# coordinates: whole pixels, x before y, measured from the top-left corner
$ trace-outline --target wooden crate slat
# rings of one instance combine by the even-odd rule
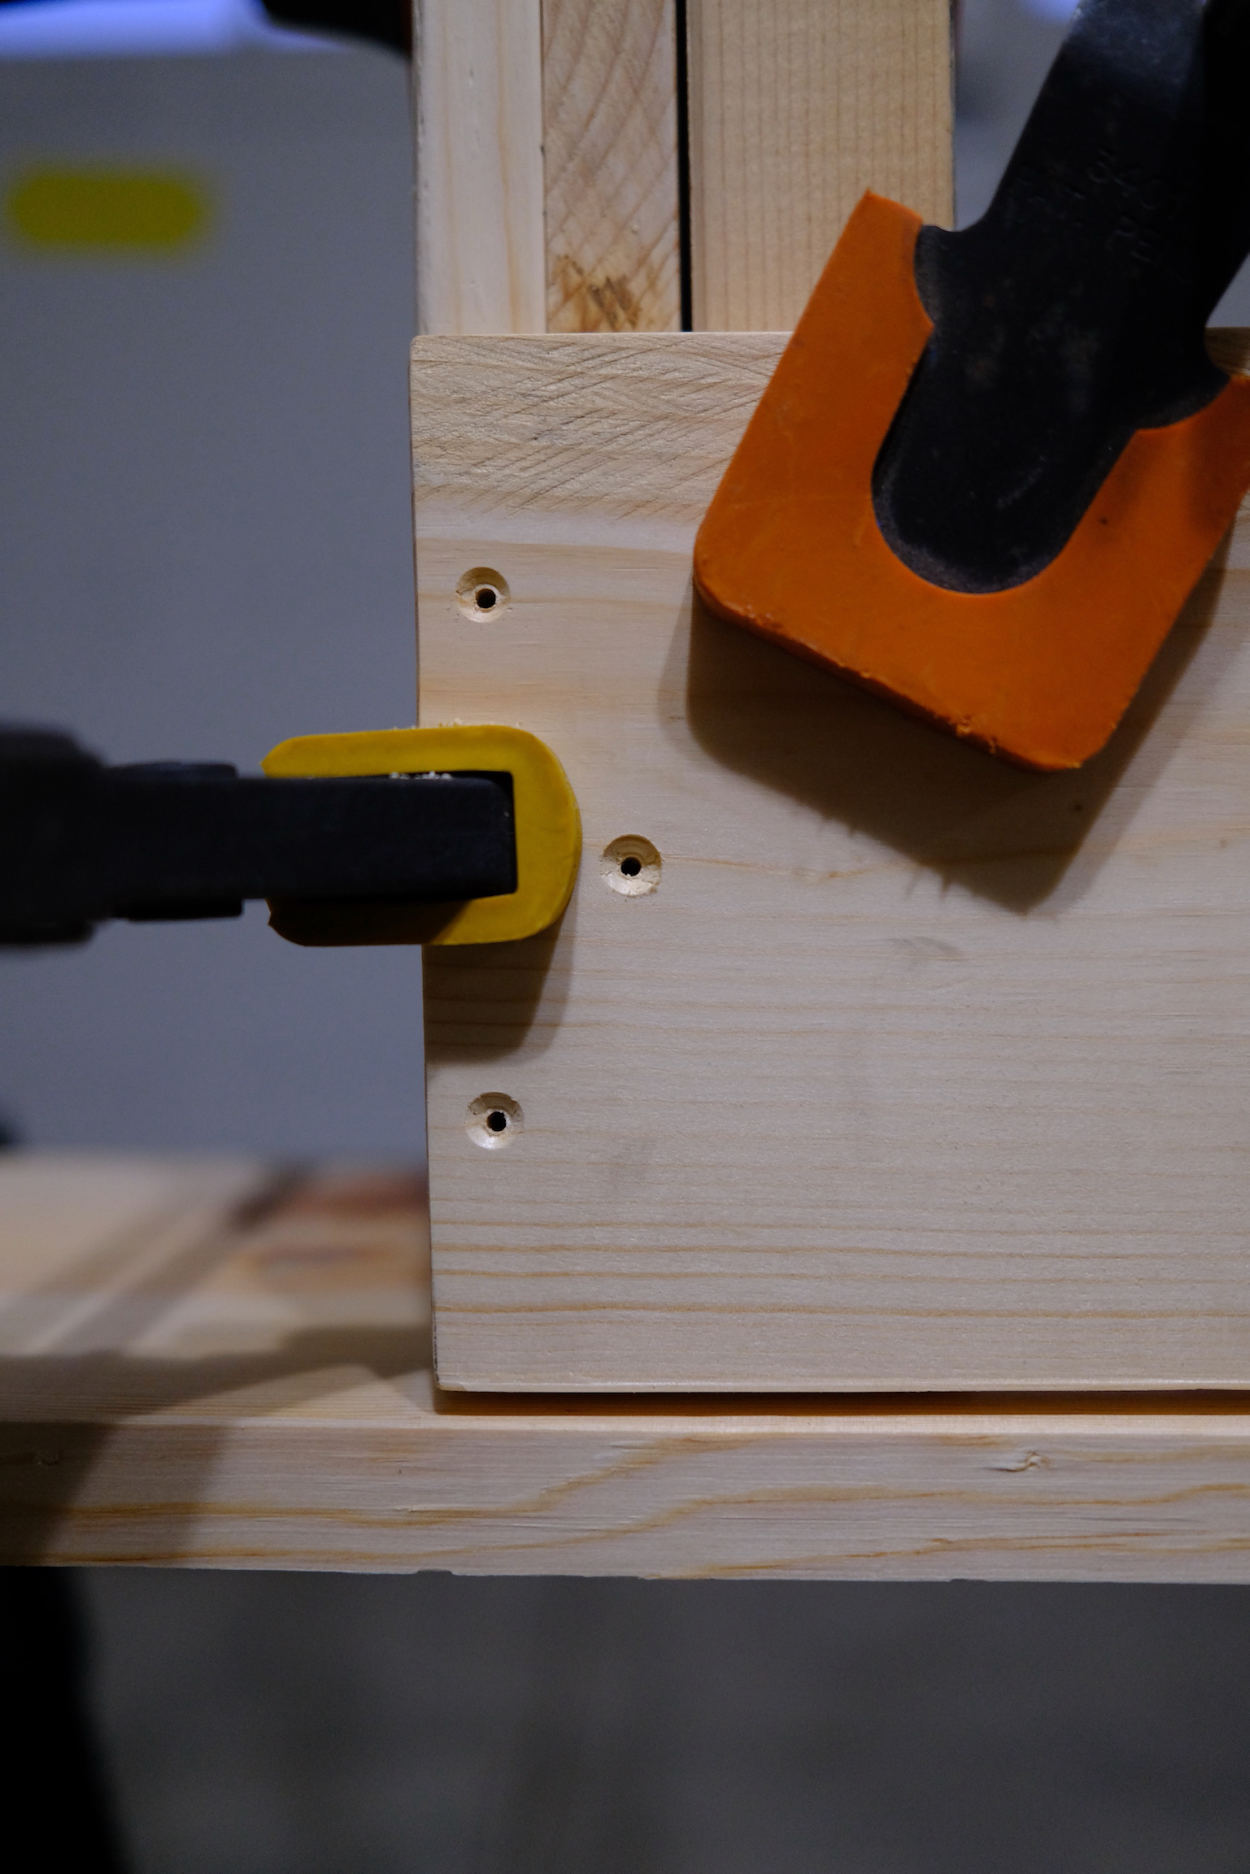
[[[540,0],[414,0],[416,296],[418,330],[430,332],[542,332],[546,321],[546,276],[543,233],[542,82]]]
[[[928,219],[949,224],[953,206],[950,0],[689,0],[691,247],[694,325],[698,329],[749,331],[792,328],[852,208],[866,187],[902,201]]]
[[[782,341],[774,335],[692,334],[417,341],[413,365],[423,720],[512,720],[545,738],[566,765],[583,810],[586,850],[574,902],[558,935],[507,950],[428,953],[429,1118],[439,1365],[444,1383],[474,1388],[768,1389],[1235,1386],[1250,1379],[1250,1162],[1244,1150],[1250,1029],[1249,524],[1240,521],[1107,753],[1073,775],[1032,777],[975,752],[692,606],[689,551],[696,522]],[[659,849],[663,871],[653,896],[621,896],[602,875],[612,842],[637,835]],[[465,1127],[469,1102],[487,1092],[517,1100],[525,1123],[506,1150],[483,1152]],[[466,566],[498,570],[512,598],[487,624],[461,615],[454,592]]]
[[[681,324],[681,272],[674,0],[543,0],[543,85],[548,329],[563,331],[677,330]]]

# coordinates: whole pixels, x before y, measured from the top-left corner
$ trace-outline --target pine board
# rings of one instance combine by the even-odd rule
[[[773,335],[680,334],[417,340],[413,383],[423,720],[515,721],[545,738],[565,763],[583,810],[587,848],[575,900],[558,935],[505,949],[427,955],[430,1145],[439,1372],[444,1385],[480,1389],[779,1390],[1232,1387],[1250,1382],[1250,1162],[1244,1150],[1250,1075],[1250,652],[1250,529],[1243,515],[1107,754],[1074,776],[1032,777],[995,763],[691,607],[689,553],[698,518],[783,341]],[[649,839],[663,856],[659,890],[632,898],[607,888],[599,855],[622,835]],[[483,1151],[466,1128],[467,1106],[484,1092],[511,1097],[525,1122],[503,1150]],[[495,567],[512,596],[487,622],[462,616],[453,593],[469,565]]]
[[[414,91],[416,287],[417,328],[429,332],[542,332],[546,323],[546,270],[543,229],[544,201],[541,0],[414,0]]]
[[[1250,1581],[1250,1399],[1133,1400],[673,1400],[472,1400],[438,1393],[429,1368],[421,1185],[404,1170],[325,1170],[302,1176],[258,1164],[5,1155],[0,1170],[0,1561],[477,1572],[849,1578]]]
[[[854,204],[867,187],[904,203],[929,220],[949,225],[953,213],[951,0],[688,0],[691,264],[694,326],[698,329],[792,329]]]
[[[547,329],[555,331],[676,330],[682,325],[675,16],[675,0],[544,0],[542,14]]]

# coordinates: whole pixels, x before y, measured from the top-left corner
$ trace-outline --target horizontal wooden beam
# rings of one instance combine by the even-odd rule
[[[1250,1396],[1173,1399],[736,1399],[544,1402],[439,1395],[430,1374],[422,1185],[410,1172],[331,1170],[295,1178],[259,1164],[6,1155],[0,1170],[0,1562],[180,1564],[353,1570],[909,1579],[1091,1579],[1250,1582]]]

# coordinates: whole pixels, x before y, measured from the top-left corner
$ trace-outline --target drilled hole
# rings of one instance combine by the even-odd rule
[[[473,621],[497,620],[506,609],[510,599],[510,589],[502,574],[490,567],[476,566],[466,571],[457,583],[456,598],[461,614]]]
[[[613,840],[603,851],[600,862],[601,876],[610,889],[621,895],[632,897],[647,895],[657,890],[661,873],[661,855],[652,842],[640,836],[630,835]]]
[[[489,1091],[471,1101],[466,1112],[465,1126],[470,1139],[483,1149],[494,1150],[510,1145],[523,1126],[523,1117],[519,1104],[508,1095]]]

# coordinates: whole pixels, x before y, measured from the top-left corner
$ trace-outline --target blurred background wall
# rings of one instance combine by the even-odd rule
[[[109,759],[221,758],[248,769],[287,734],[408,724],[414,720],[415,676],[405,362],[412,330],[411,159],[405,63],[380,50],[291,51],[248,40],[197,55],[5,58],[5,30],[16,16],[74,14],[75,0],[0,9],[0,716],[63,724]],[[83,950],[0,956],[0,1110],[30,1143],[255,1147],[264,1152],[412,1155],[421,1141],[420,964],[414,951],[305,951],[273,938],[257,905],[238,923],[107,927]],[[56,249],[24,239],[4,207],[32,166],[141,165],[185,179],[203,200],[204,226],[183,246],[154,251]],[[178,0],[133,0],[113,12],[177,11]]]
[[[1239,1591],[455,1581],[97,1571],[79,1578],[91,1649],[90,1696],[131,1868],[145,1874],[856,1874],[1056,1874],[1246,1874],[1250,1867],[1250,1600]],[[415,689],[404,371],[412,317],[407,71],[382,51],[291,49],[245,0],[57,0],[0,10],[0,714],[64,724],[109,758],[219,757],[248,767],[287,733],[411,722]],[[84,951],[0,959],[0,1109],[30,1142],[414,1156],[422,1136],[418,959],[409,951],[307,952],[279,943],[254,909],[239,923],[105,929]],[[170,252],[74,254],[29,244],[4,210],[28,166],[138,162],[184,177],[205,206],[201,233]],[[1061,31],[1062,0],[964,0],[959,88],[959,217],[981,209]],[[1250,321],[1250,301],[1239,287],[1223,316]]]

